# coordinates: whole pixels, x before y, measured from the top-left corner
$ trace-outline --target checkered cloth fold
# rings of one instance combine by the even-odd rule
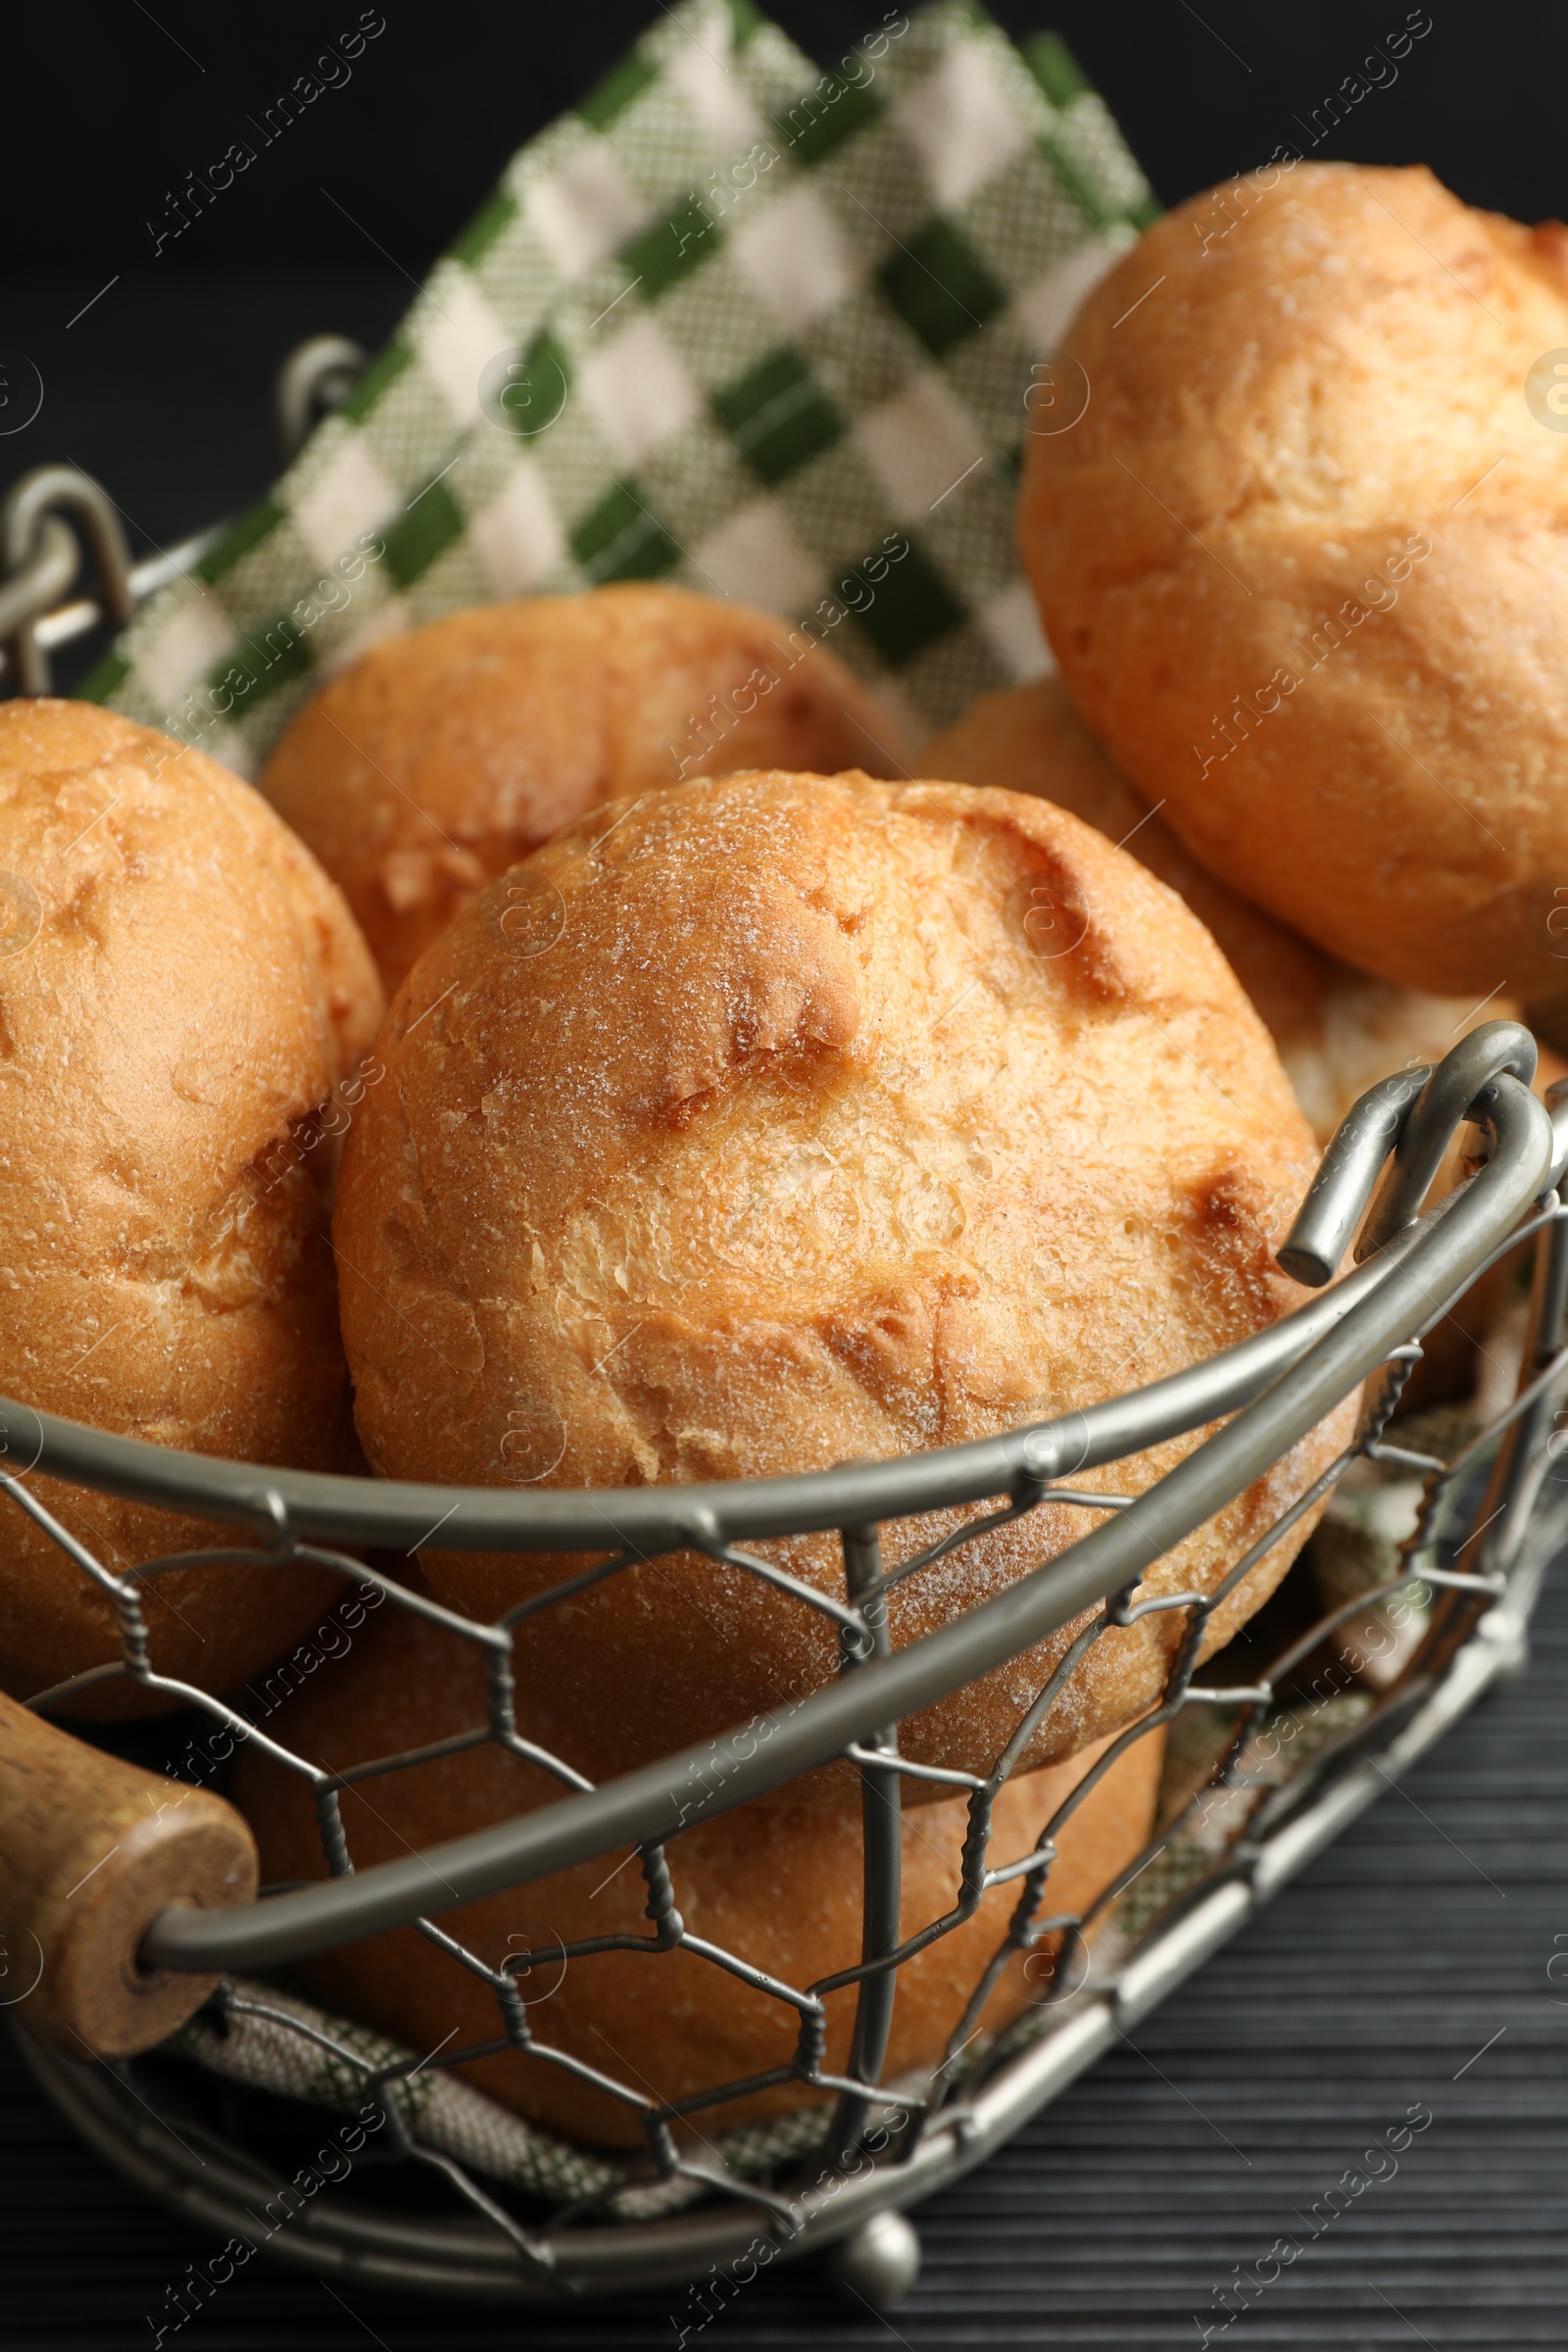
[[[915,738],[954,717],[976,693],[1036,674],[1049,661],[1013,547],[1011,514],[1033,361],[1054,344],[1081,297],[1156,209],[1107,112],[1054,35],[1017,48],[968,0],[897,11],[824,74],[743,0],[686,0],[664,14],[585,100],[517,153],[493,195],[440,260],[390,342],[273,489],[132,621],[81,691],[253,774],[311,687],[366,644],[468,604],[659,576],[779,611],[830,643],[896,706]]]

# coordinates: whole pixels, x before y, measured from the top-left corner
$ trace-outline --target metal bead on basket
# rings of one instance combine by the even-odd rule
[[[1465,1038],[1434,1072],[1398,1073],[1366,1094],[1335,1136],[1280,1258],[1319,1295],[1265,1332],[1166,1380],[1054,1422],[940,1451],[781,1479],[614,1493],[445,1488],[275,1472],[145,1446],[6,1404],[7,1494],[102,1579],[26,1485],[32,1470],[226,1521],[251,1540],[233,1557],[313,1562],[471,1656],[484,1718],[460,1735],[326,1770],[210,1694],[159,1682],[137,1638],[134,1579],[120,1580],[126,1673],[161,1686],[310,1790],[331,1878],[217,1909],[171,1902],[168,1879],[144,1908],[122,1908],[98,1959],[110,1975],[138,1960],[148,2002],[186,1979],[220,1986],[182,2030],[117,2077],[70,2062],[70,2001],[35,2009],[22,2047],[56,2099],[110,2161],[168,2200],[303,2266],[519,2298],[709,2278],[739,2284],[777,2258],[826,2246],[857,2292],[890,2298],[909,2283],[918,2249],[890,2218],[998,2146],[1241,1924],[1515,1658],[1562,1511],[1545,1472],[1568,1283],[1559,1184],[1568,1165],[1568,1104],[1534,1100],[1529,1034],[1499,1021]],[[770,1716],[598,1787],[533,1739],[514,1696],[511,1624],[476,1625],[341,1547],[450,1544],[602,1554],[606,1514],[622,1544],[606,1573],[680,1546],[763,1574],[749,1544],[785,1531],[838,1529],[844,1567],[840,1678]],[[1356,1439],[1207,1592],[1177,1595],[1188,1628],[1160,1701],[1103,1751],[1096,1775],[1167,1727],[1206,1727],[1154,1838],[1078,1913],[1053,1905],[1051,1872],[1082,1783],[1018,1853],[991,1843],[1027,1718],[987,1774],[951,1774],[968,1824],[945,1908],[911,1932],[900,1912],[900,1783],[932,1772],[899,1754],[899,1723],[1077,1617],[1088,1619],[1030,1713],[1045,1713],[1082,1654],[1136,1612],[1150,1567],[1374,1374]],[[829,1981],[791,1983],[693,1931],[681,1914],[683,1841],[837,1757],[861,1776],[862,1957]],[[635,1941],[637,1968],[671,1952],[744,1982],[790,2020],[791,2052],[764,2080],[713,2082],[671,2104],[649,2092],[632,2047],[594,2069],[551,2038],[549,2000],[529,2001],[527,1972],[555,1959],[585,1968]],[[923,1512],[976,1502],[1022,1520],[1086,1471],[1211,1424],[1214,1433],[1134,1500],[1084,1494],[1100,1521],[1048,1563],[931,1636],[891,1649],[882,1543]],[[1241,1680],[1197,1682],[1191,1669],[1206,1619],[1283,1527],[1338,1484],[1353,1462],[1422,1480],[1419,1513],[1380,1576],[1325,1609],[1311,1600]],[[1537,1255],[1515,1400],[1446,1461],[1385,1435],[1423,1332],[1494,1261],[1533,1236]],[[323,2014],[261,1975],[410,1923],[495,2004],[488,2041],[414,2051]],[[562,1793],[514,1817],[360,1871],[342,1826],[350,1790],[484,1741],[550,1776]],[[278,2167],[277,2099],[254,2101],[251,2146],[217,2132],[199,2083],[222,2074],[351,2114],[359,2148],[432,2169],[470,2216],[380,2210],[355,2185],[314,2202]],[[442,1926],[440,1915],[631,1847],[641,1858],[647,1932],[554,1942],[488,1959]],[[583,2079],[642,2127],[641,2160],[584,2150],[499,2109],[449,2071],[491,2049]],[[939,2063],[915,2080],[884,2072],[902,1980],[923,1952],[961,1934],[996,1890],[1008,1906]],[[1418,1592],[1431,1605],[1396,1673],[1342,1708],[1281,1709],[1303,1659]],[[1002,1971],[1032,1950],[1049,1959],[1016,2026],[978,2043],[973,2033]],[[816,2102],[707,2139],[689,2129],[741,2091],[814,2092]],[[1423,1200],[1455,1127],[1468,1117],[1482,1133],[1470,1178],[1429,1211]],[[854,1987],[855,2028],[841,2068],[822,2061],[826,2003]],[[122,2042],[130,2051],[169,2032],[163,2013]],[[1332,1281],[1359,1226],[1358,1266]],[[570,1596],[569,1579],[528,1609]]]

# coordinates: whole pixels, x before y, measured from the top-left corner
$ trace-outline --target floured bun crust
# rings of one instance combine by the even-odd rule
[[[524,599],[458,612],[367,651],[305,707],[270,758],[261,787],[340,886],[366,933],[389,992],[480,886],[605,801],[697,775],[758,766],[902,774],[910,760],[896,720],[827,647],[777,616],[674,586],[632,582],[563,597]]]
[[[1421,1061],[1437,1061],[1469,1030],[1489,1020],[1524,1017],[1518,1002],[1503,996],[1482,1003],[1396,986],[1341,962],[1238,895],[1198,863],[1151,803],[1133,788],[1079,717],[1058,678],[1050,677],[980,698],[957,722],[926,745],[920,759],[931,772],[971,783],[1037,794],[1070,810],[1118,843],[1184,899],[1211,932],[1273,1037],[1295,1094],[1319,1142],[1325,1144],[1361,1093],[1389,1073]],[[1563,1073],[1554,1056],[1544,1055],[1540,1085]]]
[[[1155,224],[1088,297],[1064,340],[1092,386],[1087,410],[1069,430],[1029,435],[1018,540],[1061,672],[1090,727],[1205,866],[1332,953],[1396,983],[1443,993],[1507,989],[1528,1000],[1561,991],[1562,887],[1568,875],[1568,672],[1560,654],[1568,603],[1568,438],[1550,410],[1553,354],[1568,347],[1568,231],[1553,221],[1535,230],[1465,207],[1424,170],[1301,163],[1194,200]]]
[[[563,1945],[603,1936],[650,1938],[649,1890],[633,1854],[620,1850],[440,1916],[439,1925],[491,1967],[529,1958],[515,1980],[534,2039],[651,2098],[675,2099],[791,2063],[798,2041],[798,2013],[717,1966],[680,1950],[560,1957]],[[692,1827],[663,1849],[686,1929],[800,1990],[861,1960],[860,1810],[751,1807]],[[336,1770],[386,1753],[391,1722],[400,1745],[432,1742],[485,1724],[485,1675],[473,1645],[389,1607],[344,1655],[269,1720],[268,1732],[313,1762]],[[303,1962],[300,1973],[327,2003],[423,2051],[494,2041],[503,2032],[494,1991],[414,1929],[399,1930]],[[542,1770],[491,1744],[344,1789],[339,1802],[356,1867],[391,1860],[541,1806],[566,1792]],[[1055,1853],[1037,1917],[1082,1916],[1152,1835],[1163,1734],[1154,1730],[1114,1762],[1054,1836]],[[988,1890],[975,1915],[902,1967],[884,2080],[940,2065],[988,1960],[1002,1945],[1020,1891],[1017,1881]],[[546,2059],[509,2050],[460,2070],[528,2117],[585,2140],[645,2146],[640,2112]],[[308,1785],[247,1745],[233,1792],[256,1832],[266,1880],[326,1876]],[[906,1937],[946,1915],[957,1901],[969,1805],[951,1797],[905,1820],[900,1923]],[[995,1806],[991,1866],[1021,1858],[1098,1757],[1090,1750],[1066,1765],[1006,1784]],[[1032,1956],[1012,1953],[973,2030],[992,2034],[1054,1986],[1051,1940]],[[700,2111],[689,2128],[701,2133],[777,2114],[826,2094],[795,2082]],[[519,1728],[591,1778],[595,1760],[566,1712],[543,1697],[519,1707]],[[853,1985],[826,1997],[825,2070],[844,2072],[857,1998]],[[1068,1984],[1082,1975],[1081,1945],[1060,1961]]]
[[[697,782],[610,807],[483,891],[401,989],[376,1047],[387,1072],[348,1137],[336,1221],[345,1335],[366,1453],[382,1475],[456,1482],[607,1488],[784,1474],[988,1436],[1125,1392],[1264,1328],[1301,1297],[1271,1262],[1316,1156],[1263,1026],[1208,936],[1175,895],[1078,819],[1032,798],[955,785],[757,773]],[[743,1571],[685,1551],[634,1566],[530,1620],[517,1639],[518,1675],[573,1706],[609,1772],[724,1730],[833,1678],[837,1644],[823,1615]],[[1152,1612],[1099,1642],[1031,1741],[1030,1762],[1060,1760],[1142,1711],[1156,1694],[1181,1633],[1180,1613]],[[906,1579],[889,1597],[896,1643],[943,1625],[1074,1540],[1093,1514],[1052,1503]],[[906,1726],[906,1753],[986,1771],[1068,1642],[1063,1632]],[[1341,1413],[1152,1572],[1155,1591],[1207,1588],[1322,1468],[1348,1423]],[[578,1569],[580,1560],[428,1550],[424,1566],[444,1599],[488,1618]],[[1211,1650],[1265,1597],[1309,1528],[1308,1517],[1235,1591],[1210,1624]],[[758,1546],[795,1576],[843,1593],[837,1539],[805,1535]],[[1188,1439],[1076,1484],[1146,1485],[1191,1448]],[[889,1559],[911,1555],[965,1514],[887,1529]]]
[[[367,950],[337,891],[255,792],[201,754],[87,704],[20,700],[0,704],[0,1390],[25,1404],[157,1444],[264,1462],[338,1470],[355,1461],[328,1237],[332,1151],[312,1149],[314,1117],[373,1037],[381,996]],[[319,1571],[228,1568],[181,1569],[149,1582],[143,1599],[155,1669],[215,1691],[240,1681],[283,1650],[339,1588]],[[0,1682],[25,1695],[122,1653],[110,1598],[29,1519],[8,1502],[0,1532]],[[166,1553],[244,1541],[229,1531],[36,1478],[28,1486],[72,1534],[117,1573]],[[123,1681],[87,1692],[81,1713],[146,1712],[147,1697]],[[8,1434],[9,1466],[26,1467],[26,1426]]]

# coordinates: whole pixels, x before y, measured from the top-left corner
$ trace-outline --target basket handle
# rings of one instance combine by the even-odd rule
[[[137,1951],[150,1921],[171,1904],[208,1907],[254,1900],[259,1871],[254,1841],[244,1819],[219,1795],[148,1772],[88,1745],[0,1692],[0,2005],[14,2006],[39,2040],[74,2059],[127,2057],[152,2047],[182,2024],[206,1999],[220,1979],[140,1968]]]

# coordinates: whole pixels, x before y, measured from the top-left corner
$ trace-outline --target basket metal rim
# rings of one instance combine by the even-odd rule
[[[97,1429],[0,1395],[0,1456],[15,1477],[43,1474],[143,1503],[245,1526],[270,1544],[281,1533],[304,1540],[415,1549],[549,1551],[677,1543],[690,1532],[705,1540],[750,1540],[829,1530],[967,1504],[1028,1483],[1070,1475],[1161,1443],[1248,1405],[1392,1273],[1449,1206],[1446,1201],[1367,1263],[1257,1335],[1138,1390],[1049,1421],[944,1447],[777,1477],[632,1488],[518,1490],[330,1474],[199,1454]]]
[[[354,1477],[245,1462],[158,1446],[43,1412],[23,1400],[0,1396],[0,1462],[19,1478],[36,1471],[138,1501],[243,1526],[274,1545],[281,1537],[410,1549],[516,1550],[672,1548],[692,1534],[701,1543],[820,1532],[953,1507],[1101,1465],[1245,1409],[1420,1250],[1429,1284],[1444,1285],[1443,1251],[1431,1246],[1435,1225],[1482,1183],[1484,1196],[1498,1187],[1495,1161],[1423,1218],[1418,1191],[1399,1229],[1385,1231],[1367,1261],[1253,1337],[1120,1396],[1043,1422],[950,1446],[768,1478],[615,1489],[531,1489]],[[1295,1279],[1325,1285],[1392,1152],[1397,1194],[1407,1135],[1451,1131],[1465,1116],[1487,1119],[1509,1076],[1528,1078],[1535,1065],[1535,1040],[1519,1023],[1490,1021],[1459,1041],[1434,1072],[1399,1072],[1370,1088],[1341,1124],[1278,1257]],[[1554,1185],[1568,1162],[1568,1108],[1559,1119],[1542,1120],[1550,1141],[1543,1183]],[[1516,1210],[1499,1201],[1493,1240],[1501,1242]]]

